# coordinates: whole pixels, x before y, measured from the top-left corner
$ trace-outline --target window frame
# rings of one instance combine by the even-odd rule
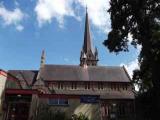
[[[58,106],[68,106],[69,104],[69,103],[68,99],[64,98],[50,98],[52,99],[48,99],[48,103],[49,105]],[[54,102],[52,103],[49,101],[55,101],[55,104]],[[63,102],[62,103],[62,101],[63,101]]]

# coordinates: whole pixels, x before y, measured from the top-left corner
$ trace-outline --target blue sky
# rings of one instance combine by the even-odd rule
[[[113,53],[109,53],[107,49],[103,46],[102,42],[107,38],[107,34],[110,29],[110,23],[109,14],[105,12],[109,7],[109,3],[105,0],[85,0],[87,1],[80,0],[74,1],[76,0],[0,0],[0,68],[5,70],[14,69],[39,69],[41,52],[44,48],[46,52],[46,64],[72,64],[79,65],[79,60],[81,48],[82,48],[84,33],[85,7],[88,6],[88,10],[90,22],[90,26],[92,39],[94,46],[97,46],[99,54],[99,65],[114,66],[125,65],[130,74],[133,69],[137,67],[137,56],[139,51],[130,46],[130,52],[126,53],[120,53],[118,56]]]

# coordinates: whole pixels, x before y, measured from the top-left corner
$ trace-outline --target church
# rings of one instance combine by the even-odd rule
[[[131,80],[124,66],[99,66],[98,63],[99,60],[98,55],[98,49],[92,47],[92,43],[89,24],[88,14],[86,11],[84,38],[82,49],[80,53],[80,65],[63,65],[45,64],[46,58],[44,49],[42,52],[40,66],[39,70],[7,70],[9,71],[0,70],[0,79],[6,79],[5,87],[2,96],[2,109],[3,113],[2,120],[34,120],[38,116],[37,111],[39,110],[40,106],[45,105],[54,111],[63,111],[68,117],[72,117],[72,115],[82,113],[89,118],[89,120],[134,120],[134,100],[135,98],[132,85]]]

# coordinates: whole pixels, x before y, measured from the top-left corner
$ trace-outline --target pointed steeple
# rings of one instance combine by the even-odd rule
[[[37,76],[37,78],[35,79],[40,80],[41,69],[42,69],[45,64],[45,50],[43,48],[41,56],[41,58],[40,66]]]
[[[84,40],[83,49],[86,54],[89,50],[90,51],[93,52],[92,48],[93,50],[92,45],[92,44],[90,32],[89,20],[88,16],[87,7],[86,9],[86,13],[85,26],[84,36]]]
[[[43,68],[44,68],[45,62],[45,51],[43,48],[41,56],[41,61],[39,70],[37,75],[36,80],[33,85],[32,88],[33,89],[37,89],[37,91],[41,93],[41,94],[46,93],[48,92],[48,88],[45,87],[45,84],[41,76]]]
[[[43,49],[41,57],[41,61],[40,66],[41,68],[45,63],[45,50]]]
[[[80,59],[80,65],[83,66],[85,65],[83,64],[87,64],[89,66],[93,66],[97,65],[98,59],[98,50],[96,49],[97,50],[93,50],[91,37],[90,32],[89,21],[87,9],[86,7],[86,15],[85,24],[84,39],[83,47],[81,52]],[[86,56],[84,60],[84,55]]]

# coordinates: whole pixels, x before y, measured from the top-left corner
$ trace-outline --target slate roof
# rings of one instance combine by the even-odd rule
[[[33,83],[36,79],[37,73],[38,75],[38,70],[9,70],[8,73],[12,75],[17,78],[17,79],[21,81],[25,81],[28,85],[32,85]]]
[[[115,82],[130,82],[130,79],[128,75],[123,67],[99,66],[89,66],[86,68],[80,66],[74,65],[54,65],[46,64],[41,68],[40,77],[42,80],[50,82],[53,81],[96,81]],[[12,75],[19,79],[21,81],[26,81],[28,85],[32,85],[36,79],[38,72],[38,70],[9,70],[8,72]]]
[[[126,83],[130,82],[130,79],[127,73],[124,68],[124,67],[98,66],[89,66],[86,68],[80,66],[74,65],[51,65],[47,64],[40,68],[40,77],[42,81],[46,81],[50,82],[55,81],[95,81],[114,82],[121,82]],[[99,95],[101,99],[134,99],[134,93],[131,91],[106,91],[86,90],[55,90],[54,93],[57,94],[76,95]],[[9,70],[8,73],[9,73],[17,78],[21,81],[26,81],[28,85],[33,85],[33,83],[35,83],[37,77],[38,71],[39,70]]]
[[[74,65],[49,65],[47,64],[46,66],[45,64],[41,70],[41,74],[40,75],[43,80],[48,81],[98,81],[115,82],[130,82],[130,79],[127,73],[124,68],[125,67],[121,67],[97,66],[89,66],[86,68],[80,66]]]

